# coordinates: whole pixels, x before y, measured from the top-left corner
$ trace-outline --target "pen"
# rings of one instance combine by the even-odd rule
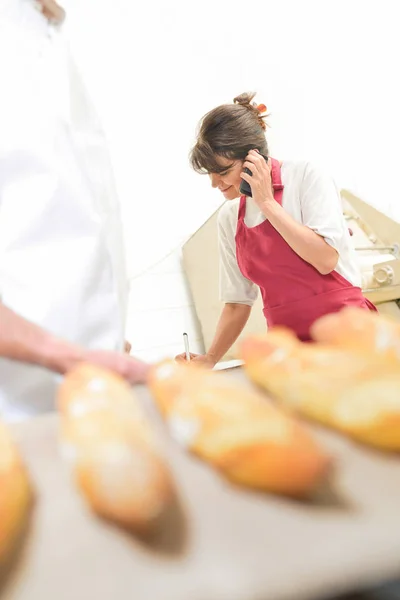
[[[183,334],[183,335],[185,351],[186,356],[186,360],[189,361],[191,360],[189,348],[188,334],[186,333]]]

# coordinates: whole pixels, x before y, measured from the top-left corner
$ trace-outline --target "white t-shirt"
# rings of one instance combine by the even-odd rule
[[[282,202],[282,207],[298,222],[308,227],[324,238],[328,243],[338,251],[339,259],[335,270],[354,285],[361,286],[361,274],[355,258],[355,251],[352,246],[350,235],[343,214],[340,193],[333,180],[310,162],[284,161],[281,167],[281,176],[284,187]],[[220,299],[226,303],[238,303],[252,305],[257,298],[258,286],[243,276],[237,263],[235,238],[238,218],[239,198],[224,204],[219,211],[218,224],[220,263]],[[252,198],[248,197],[246,203],[245,223],[249,227],[257,226],[266,219]]]

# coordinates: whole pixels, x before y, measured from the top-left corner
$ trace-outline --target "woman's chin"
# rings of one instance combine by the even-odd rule
[[[228,200],[233,200],[239,197],[240,195],[240,194],[236,189],[232,187],[232,188],[223,193],[224,199],[230,201]]]

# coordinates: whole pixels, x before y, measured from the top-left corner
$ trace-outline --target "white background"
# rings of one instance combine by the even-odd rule
[[[319,162],[332,173],[338,183],[400,221],[398,172],[400,129],[398,2],[391,0],[372,1],[364,0],[270,0],[238,2],[231,0],[204,2],[154,0],[146,3],[123,0],[67,0],[63,3],[68,10],[67,31],[74,53],[108,136],[116,180],[123,212],[129,270],[132,288],[128,333],[136,353],[151,359],[180,350],[182,330],[189,329],[194,339],[198,338],[179,262],[179,251],[149,272],[148,268],[166,255],[203,224],[223,200],[210,187],[207,179],[190,171],[187,158],[199,118],[209,110],[245,91],[258,91],[257,101],[267,104],[270,115],[268,137],[272,154],[278,158],[304,158]]]

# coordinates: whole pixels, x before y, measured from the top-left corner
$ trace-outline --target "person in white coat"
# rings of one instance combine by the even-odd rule
[[[111,368],[133,382],[145,380],[147,366],[123,353],[127,291],[120,215],[104,136],[61,35],[59,25],[65,13],[54,0],[3,0],[0,17],[0,302],[0,416],[7,420],[19,420],[53,409],[58,377],[80,361],[90,360]]]

